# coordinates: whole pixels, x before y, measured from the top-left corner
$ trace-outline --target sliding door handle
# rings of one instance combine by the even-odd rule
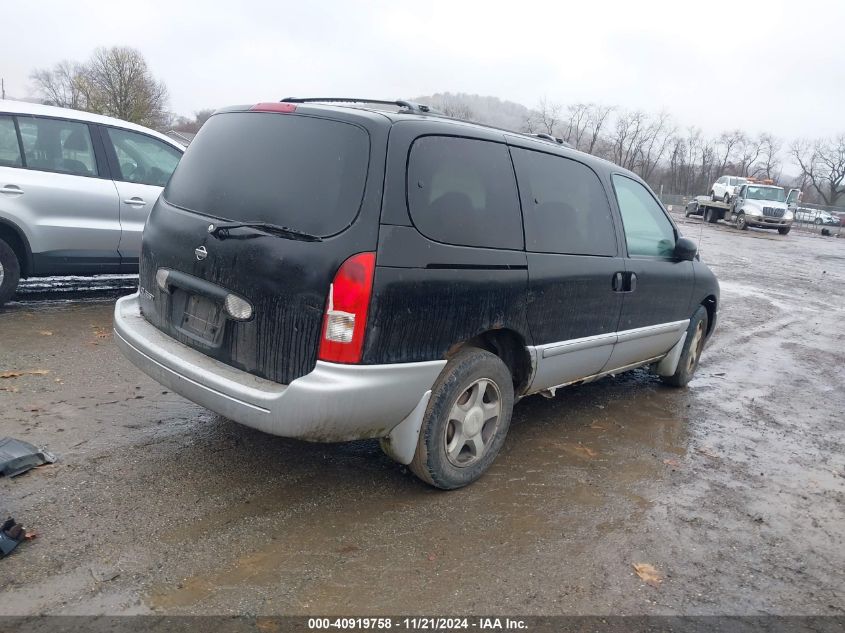
[[[623,285],[624,273],[622,272],[617,272],[613,274],[612,281],[612,290],[615,292],[624,292],[624,283]]]

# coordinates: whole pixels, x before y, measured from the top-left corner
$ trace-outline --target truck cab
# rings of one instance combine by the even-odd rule
[[[739,229],[745,230],[749,227],[777,229],[780,234],[785,235],[790,231],[794,216],[788,205],[786,193],[782,187],[753,181],[742,185],[739,190],[733,204],[724,218],[728,221],[733,221]]]

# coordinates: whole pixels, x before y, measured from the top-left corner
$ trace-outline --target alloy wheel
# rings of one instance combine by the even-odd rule
[[[688,373],[692,374],[703,347],[704,337],[704,322],[700,320],[697,325],[690,345],[688,357]]]
[[[491,380],[482,378],[475,381],[459,395],[449,414],[449,419],[445,428],[445,444],[447,460],[455,466],[464,467],[474,464],[483,457],[491,445],[498,430],[502,407],[499,387]]]

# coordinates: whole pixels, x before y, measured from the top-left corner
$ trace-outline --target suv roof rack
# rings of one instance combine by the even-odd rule
[[[406,109],[411,112],[419,114],[441,114],[429,106],[422,104],[401,100],[384,100],[360,98],[327,97],[323,98],[316,97],[306,98],[288,97],[281,100],[282,102],[295,103],[323,102],[326,103],[365,103],[397,106]]]
[[[530,136],[541,139],[556,143],[565,147],[572,149],[572,145],[565,141],[561,138],[553,136],[549,134],[543,133],[537,133],[535,134],[530,134]]]

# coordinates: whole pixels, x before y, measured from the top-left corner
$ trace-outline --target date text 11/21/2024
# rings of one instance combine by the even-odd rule
[[[455,618],[441,617],[418,617],[391,618],[387,617],[371,618],[358,617],[352,618],[308,618],[308,630],[329,630],[333,629],[348,630],[391,630],[404,631],[427,630],[432,631],[469,630],[473,629],[482,630],[525,630],[527,626],[525,621],[520,619],[492,617],[481,617],[473,618],[459,617]]]

